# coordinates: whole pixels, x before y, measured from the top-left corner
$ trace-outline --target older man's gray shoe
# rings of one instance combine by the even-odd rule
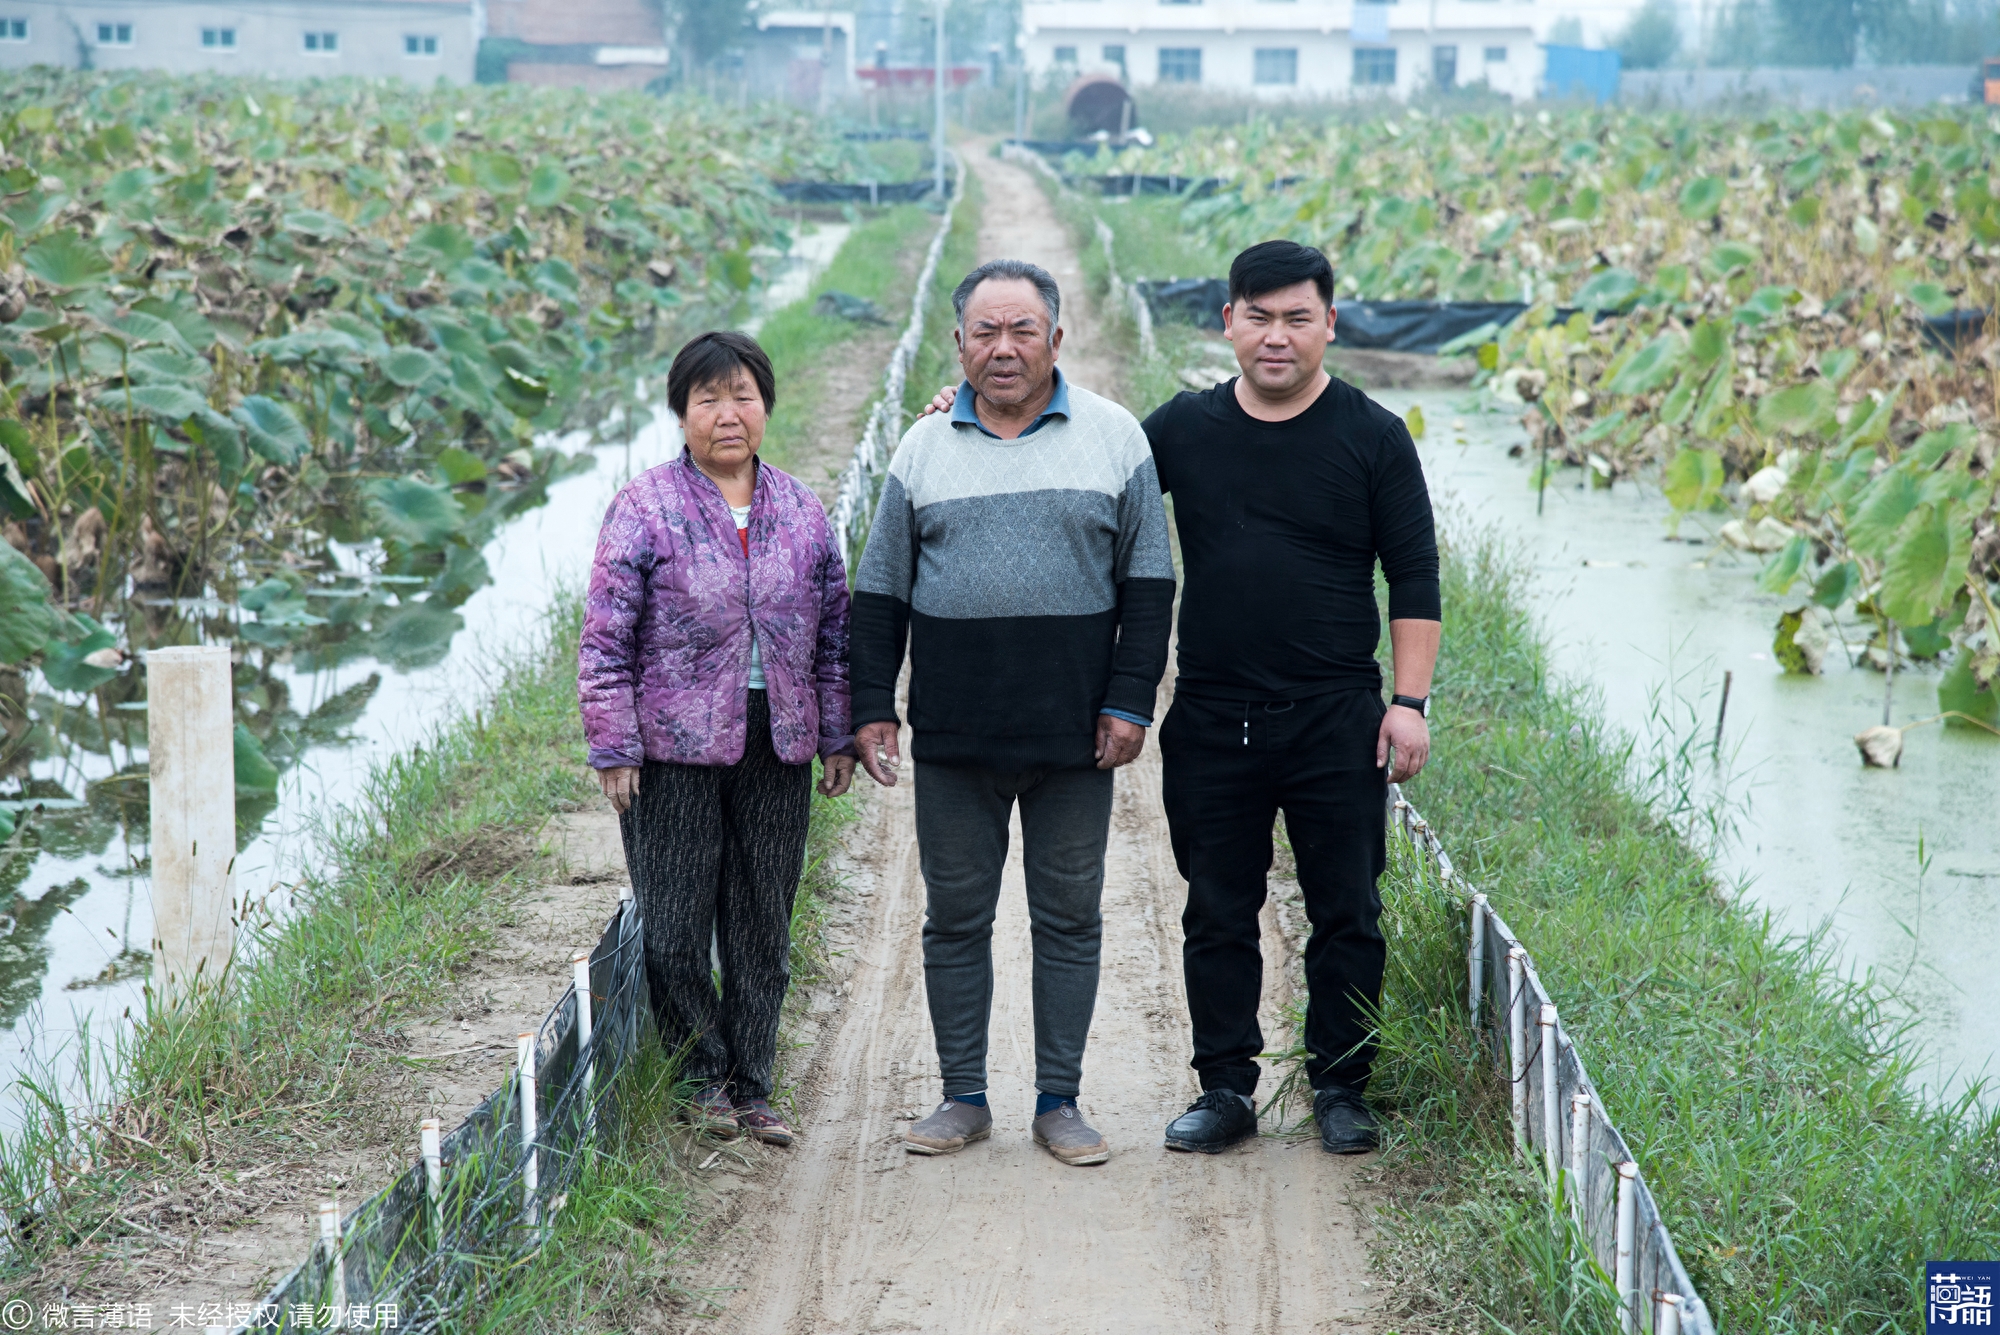
[[[1067,1164],[1080,1166],[1100,1164],[1108,1160],[1111,1152],[1103,1137],[1085,1121],[1074,1103],[1065,1103],[1034,1119],[1033,1136],[1035,1143],[1048,1149],[1052,1155]]]
[[[988,1108],[959,1102],[947,1096],[934,1112],[909,1128],[905,1135],[905,1147],[908,1152],[923,1155],[939,1155],[957,1152],[970,1143],[988,1138],[992,1129],[992,1117]]]

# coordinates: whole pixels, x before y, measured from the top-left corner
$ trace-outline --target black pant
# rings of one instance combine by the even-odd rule
[[[1375,763],[1375,745],[1385,706],[1375,690],[1350,689],[1292,702],[1229,702],[1178,695],[1160,731],[1164,803],[1177,865],[1189,884],[1184,926],[1184,969],[1193,1033],[1195,1067],[1203,1088],[1255,1093],[1264,1041],[1257,1019],[1263,973],[1258,915],[1266,897],[1276,811],[1283,810],[1312,932],[1306,948],[1308,1074],[1313,1088],[1366,1086],[1375,1047],[1368,1011],[1379,1002],[1386,957],[1377,880],[1385,866],[1386,774]]]
[[[779,1016],[789,982],[790,920],[804,859],[811,802],[811,763],[787,764],[777,757],[771,740],[767,694],[749,691],[746,751],[734,766],[699,766],[647,761],[642,768],[638,798],[620,819],[628,869],[643,922],[647,979],[657,1026],[667,1048],[689,1047],[684,1073],[701,1085],[728,1081],[737,1098],[769,1097]],[[722,965],[719,994],[709,955],[713,937]]]

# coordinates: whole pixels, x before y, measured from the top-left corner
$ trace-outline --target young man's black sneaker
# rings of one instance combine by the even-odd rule
[[[1204,1092],[1185,1113],[1168,1124],[1165,1135],[1165,1144],[1168,1149],[1214,1154],[1257,1135],[1257,1118],[1253,1105],[1233,1091],[1218,1089]]]
[[[1347,1088],[1332,1087],[1315,1091],[1314,1116],[1319,1129],[1322,1147],[1326,1152],[1340,1154],[1359,1154],[1375,1150],[1378,1142],[1376,1125],[1370,1109],[1359,1092]]]

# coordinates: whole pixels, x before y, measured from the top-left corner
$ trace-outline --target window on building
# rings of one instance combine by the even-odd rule
[[[1118,66],[1122,76],[1125,72],[1126,66],[1126,47],[1122,44],[1107,44],[1101,47],[1101,58],[1104,63]]]
[[[321,54],[336,54],[338,50],[338,33],[331,31],[307,31],[302,38],[305,52]]]
[[[1358,86],[1393,86],[1396,81],[1396,63],[1397,51],[1393,48],[1374,48],[1360,47],[1353,51],[1353,83]]]
[[[434,35],[404,35],[404,49],[406,57],[436,57],[438,53],[438,38]]]
[[[101,46],[129,46],[133,44],[134,38],[133,24],[127,23],[98,23],[96,27],[97,33],[97,44]]]
[[[203,48],[227,51],[234,51],[237,46],[236,30],[232,28],[219,28],[205,27],[200,30],[200,40]]]
[[[1202,52],[1200,48],[1173,48],[1161,47],[1158,53],[1158,81],[1164,83],[1187,84],[1197,84],[1201,82]]]
[[[1504,46],[1489,46],[1484,49],[1484,62],[1491,64],[1506,63],[1508,56],[1508,48]]]
[[[1295,85],[1297,81],[1298,53],[1297,48],[1259,48],[1254,51],[1253,80],[1258,85]]]
[[[1440,89],[1451,89],[1457,85],[1457,56],[1458,48],[1454,45],[1441,45],[1432,47],[1433,68],[1432,72],[1434,85]]]
[[[29,31],[28,20],[21,18],[0,19],[0,41],[23,42],[28,41]]]
[[[1159,0],[1163,4],[1186,4],[1197,5],[1202,3],[1202,0]]]
[[[1055,64],[1074,66],[1077,62],[1077,47],[1068,45],[1063,45],[1054,47],[1053,57]]]

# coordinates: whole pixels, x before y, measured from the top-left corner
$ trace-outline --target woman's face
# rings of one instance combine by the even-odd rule
[[[709,471],[733,473],[748,462],[760,447],[767,423],[767,412],[759,390],[748,371],[739,367],[730,379],[697,386],[690,391],[682,426],[689,452],[698,465]]]

